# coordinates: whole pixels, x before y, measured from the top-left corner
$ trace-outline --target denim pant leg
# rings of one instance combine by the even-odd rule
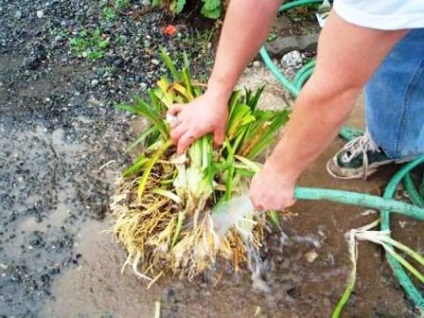
[[[382,64],[367,85],[365,90],[365,94],[367,129],[373,141],[390,157],[396,159],[413,157],[424,154],[424,29],[416,29],[409,32],[392,50],[386,57]]]

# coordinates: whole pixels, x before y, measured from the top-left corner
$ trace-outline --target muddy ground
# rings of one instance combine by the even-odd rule
[[[272,291],[264,295],[252,289],[249,272],[223,277],[218,283],[200,279],[189,283],[167,277],[149,289],[128,270],[120,272],[126,254],[107,232],[112,223],[108,208],[114,180],[131,159],[123,152],[140,128],[140,123],[132,116],[115,110],[114,103],[143,94],[164,70],[157,63],[159,45],[171,52],[191,51],[197,76],[203,79],[210,66],[212,51],[208,45],[209,33],[195,29],[159,11],[149,9],[134,0],[131,6],[118,12],[114,20],[107,22],[102,14],[107,1],[16,1],[0,0],[0,317],[153,317],[156,300],[161,303],[161,317],[328,317],[344,289],[350,266],[344,234],[349,230],[368,223],[376,218],[375,214],[362,215],[362,209],[323,202],[298,202],[292,209],[294,215],[283,219],[282,224],[286,239],[284,245],[273,245],[264,257],[270,265],[264,276]],[[360,245],[358,283],[343,317],[412,317],[413,309],[386,264],[381,248],[364,243]],[[300,185],[345,189],[378,194],[397,168],[389,167],[368,181],[333,181],[325,172],[325,161],[343,144],[338,139],[302,177]],[[83,29],[94,30],[98,26],[111,43],[99,60],[90,60],[70,51],[69,42],[80,34]],[[264,68],[252,67],[244,76],[242,85],[257,86],[265,82],[269,85],[262,103],[267,106],[288,102],[287,95]],[[423,251],[422,226],[412,220],[395,220],[396,235],[419,251]],[[357,127],[363,126],[363,108],[360,100],[350,121]],[[160,29],[169,23],[176,24],[180,34],[172,38],[163,34]],[[278,232],[269,236],[274,243],[280,236]],[[314,253],[318,257],[312,261],[305,257]]]

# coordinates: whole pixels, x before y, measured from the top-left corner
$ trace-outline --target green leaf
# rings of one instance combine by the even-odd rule
[[[183,52],[184,67],[188,69],[190,69],[190,63],[188,55],[186,52]]]
[[[204,3],[203,7],[205,10],[212,11],[221,6],[221,0],[202,0]]]
[[[148,157],[147,159],[144,154],[141,154],[134,163],[133,165],[132,165],[123,172],[122,175],[123,177],[127,177],[135,174],[139,172],[147,161],[148,161]]]
[[[180,232],[181,232],[183,223],[185,219],[185,212],[181,212],[181,210],[178,214],[178,219],[177,224],[173,237],[171,245],[171,247],[174,247],[177,242]]]
[[[239,129],[243,126],[246,125],[255,121],[255,118],[251,113],[250,107],[244,104],[239,104],[233,112],[232,112],[230,117],[228,123],[227,133],[226,134],[229,139],[232,139],[236,137],[241,130]]]
[[[159,112],[153,108],[148,104],[144,101],[136,96],[134,105],[131,106],[123,104],[118,104],[117,107],[119,109],[129,111],[139,115],[147,119],[150,123],[156,127],[156,128],[161,134],[164,140],[169,139],[169,130],[168,125],[164,123],[160,116]]]
[[[222,10],[221,0],[201,0],[205,3],[202,7],[201,12],[205,17],[212,19],[217,19],[221,16]]]
[[[162,47],[160,50],[160,56],[161,58],[164,62],[166,66],[171,73],[175,81],[182,81],[182,77],[181,72],[178,72],[175,67],[175,66],[170,57],[165,51]]]
[[[217,19],[221,16],[222,11],[220,7],[213,10],[206,10],[205,11],[204,6],[201,11],[202,14],[207,18],[216,20]]]
[[[176,5],[174,12],[177,14],[181,13],[183,10],[185,6],[186,2],[186,0],[177,0]]]
[[[234,185],[235,163],[235,158],[234,156],[235,154],[229,142],[227,140],[226,142],[226,148],[228,151],[228,156],[226,160],[227,166],[227,171],[226,176],[224,200],[227,201],[231,199],[234,188],[233,183]]]
[[[275,227],[276,226],[278,229],[280,226],[280,218],[278,212],[274,210],[273,210],[271,211],[270,212],[270,217],[271,221]]]
[[[101,34],[101,32],[100,28],[96,28],[96,29],[93,33],[92,37],[95,39],[96,39],[100,38]]]
[[[246,101],[245,103],[251,107],[252,111],[254,111],[255,110],[261,96],[265,87],[266,86],[263,86],[257,90],[256,91],[254,95],[253,96],[253,92],[251,90],[247,90],[246,93]]]
[[[156,127],[155,126],[151,126],[140,135],[125,151],[128,152],[130,151],[139,144],[144,142],[147,137],[155,131],[156,131]]]
[[[137,197],[138,201],[140,202],[146,186],[149,177],[152,169],[153,167],[159,159],[169,147],[173,144],[172,140],[168,140],[157,150],[151,158],[147,160],[148,161],[144,164],[146,165],[138,186]]]
[[[184,68],[182,71],[182,75],[184,82],[186,88],[188,92],[191,96],[195,96],[192,84],[190,72],[189,72],[188,68]]]
[[[101,59],[104,56],[102,52],[98,51],[90,51],[92,52],[88,52],[86,55],[87,58],[97,60],[97,59]]]
[[[106,49],[109,45],[109,40],[103,40],[98,43],[99,48],[104,49]]]

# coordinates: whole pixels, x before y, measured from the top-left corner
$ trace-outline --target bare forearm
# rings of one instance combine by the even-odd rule
[[[281,3],[281,0],[232,0],[229,6],[221,35],[214,67],[208,85],[209,89],[222,96],[229,97],[244,69],[257,53],[260,47],[268,36],[270,30],[275,16]]]
[[[305,86],[296,103],[292,117],[286,128],[283,136],[269,160],[274,167],[278,167],[285,170],[284,173],[286,177],[294,182],[309,164],[317,158],[328,146],[337,134],[340,128],[349,115],[353,107],[355,101],[359,93],[359,89],[352,89],[332,95],[333,94],[323,94],[317,91],[313,83],[309,83],[313,85]]]
[[[281,173],[287,182],[294,182],[301,173],[330,143],[336,135],[338,130],[351,112],[355,100],[366,83],[375,71],[394,44],[406,34],[407,30],[393,31],[381,31],[357,27],[341,20],[334,11],[330,16],[325,27],[322,32],[318,49],[317,66],[312,77],[303,89],[296,102],[292,117],[283,137],[270,158],[268,164]]]

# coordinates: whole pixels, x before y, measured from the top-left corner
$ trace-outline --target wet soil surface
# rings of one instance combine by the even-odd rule
[[[126,255],[107,231],[112,223],[108,208],[114,180],[131,160],[123,151],[142,126],[130,115],[115,110],[114,104],[144,93],[164,70],[157,62],[158,47],[162,46],[172,53],[187,51],[192,55],[198,78],[204,77],[210,65],[209,33],[196,30],[159,11],[149,9],[137,1],[130,1],[130,6],[117,12],[114,18],[105,18],[106,1],[89,1],[85,0],[19,1],[0,0],[0,317],[154,317],[155,302],[161,302],[161,317],[328,317],[344,289],[350,268],[344,232],[374,220],[376,215],[361,215],[361,209],[320,202],[299,202],[292,210],[295,214],[282,220],[283,230],[287,237],[281,242],[281,232],[270,233],[268,246],[261,255],[268,268],[263,277],[272,290],[268,293],[262,293],[253,288],[247,272],[224,276],[218,282],[204,277],[190,283],[167,277],[149,289],[128,270],[120,271]],[[358,284],[345,312],[345,317],[412,317],[413,310],[393,276],[379,248],[365,243],[360,246]],[[325,174],[325,162],[342,142],[336,141],[326,153],[306,172],[301,181],[302,185],[347,189],[378,194],[395,169],[390,167],[369,181],[335,182]],[[101,29],[102,38],[111,42],[97,61],[82,57],[83,52],[70,52],[70,40],[80,37],[85,28],[90,35],[97,28]],[[423,251],[422,226],[410,220],[395,220],[396,235],[418,250]],[[254,85],[266,77],[271,86],[269,101],[286,103],[285,94],[277,90],[270,73],[252,68],[248,73],[246,83]],[[168,23],[174,23],[179,31],[177,37],[168,37],[161,32]],[[362,124],[362,109],[360,104],[351,119],[357,126]]]

